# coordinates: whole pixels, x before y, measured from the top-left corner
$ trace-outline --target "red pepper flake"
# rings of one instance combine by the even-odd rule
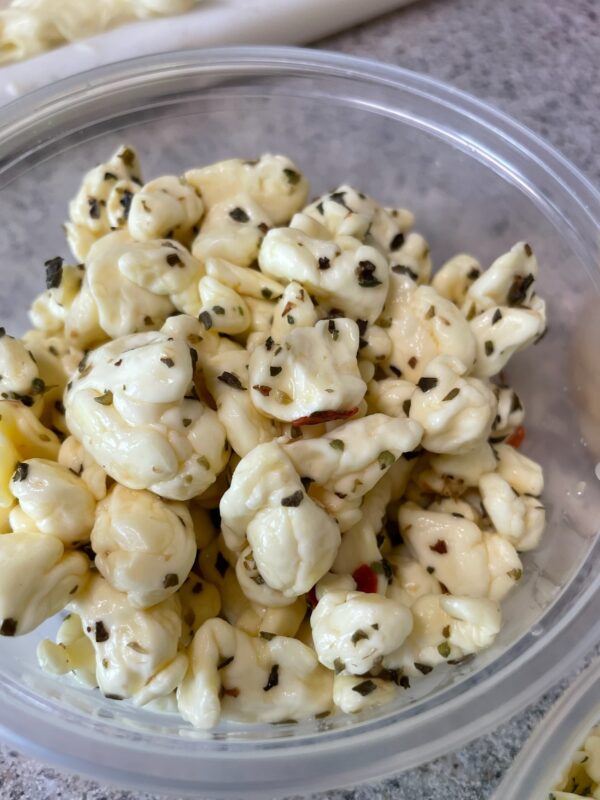
[[[505,443],[517,449],[520,447],[524,440],[526,435],[525,429],[523,426],[519,426],[507,439]]]
[[[448,551],[446,541],[439,538],[434,545],[430,545],[429,548],[430,550],[439,554],[446,554]]]
[[[260,385],[256,384],[252,388],[260,393],[264,396],[268,396],[269,395],[271,391],[271,387],[266,385]]]
[[[358,411],[358,407],[354,407],[348,410],[334,410],[316,411],[307,416],[301,417],[292,421],[292,425],[297,426],[314,425],[343,419],[347,419],[355,415]]]
[[[226,695],[235,698],[239,697],[240,691],[238,688],[234,687],[235,688],[227,689],[223,688],[223,695]]]
[[[368,593],[374,593],[377,591],[378,583],[377,573],[367,564],[363,564],[356,569],[353,573],[352,576],[357,585],[357,591]]]

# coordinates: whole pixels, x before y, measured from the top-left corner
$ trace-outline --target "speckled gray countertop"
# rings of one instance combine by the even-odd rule
[[[423,0],[417,4],[320,42],[317,46],[389,62],[434,76],[472,93],[506,111],[554,144],[596,183],[600,180],[600,160],[596,146],[600,137],[600,0]],[[318,795],[322,800],[486,800],[540,719],[576,673],[503,726],[458,752],[379,784]],[[0,799],[5,800],[159,800],[153,796],[118,790],[62,773],[0,746]]]

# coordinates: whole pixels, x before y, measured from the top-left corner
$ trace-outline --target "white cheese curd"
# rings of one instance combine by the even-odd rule
[[[414,478],[418,485],[425,491],[431,491],[444,497],[455,497],[463,493],[466,489],[477,487],[480,477],[487,472],[492,472],[496,469],[497,459],[493,449],[486,441],[465,453],[453,454],[432,454],[427,459],[427,468],[415,474]]]
[[[32,458],[21,463],[12,478],[11,491],[18,501],[20,510],[25,513],[32,523],[31,529],[57,537],[66,545],[81,544],[88,540],[94,523],[96,500],[84,481],[67,468],[53,461],[37,458]]]
[[[423,509],[410,502],[400,506],[399,522],[402,535],[410,550],[421,564],[432,572],[451,594],[457,594],[477,598],[488,597],[498,600],[513,584],[502,579],[507,575],[514,580],[520,578],[521,564],[513,546],[505,547],[490,534],[481,530],[477,524],[466,518],[458,517],[453,514]]]
[[[181,645],[187,647],[191,642],[196,632],[203,623],[219,615],[221,608],[221,597],[217,587],[191,571],[185,582],[178,591],[177,595],[181,603],[183,627],[181,639]]]
[[[295,328],[279,343],[270,338],[252,352],[249,362],[250,395],[253,404],[261,413],[282,421],[293,422],[298,425],[355,415],[367,388],[359,373],[356,357],[359,335],[356,323],[349,319],[321,320],[313,328]]]
[[[83,264],[75,265],[63,264],[63,258],[57,257],[46,262],[46,281],[47,289],[34,300],[28,314],[34,327],[47,333],[59,333],[65,325],[69,310],[75,299],[80,289],[84,274]]]
[[[283,225],[304,205],[308,192],[308,181],[292,161],[284,155],[263,154],[258,160],[229,159],[208,166],[187,171],[185,176],[189,183],[199,190],[208,209],[242,191],[246,193],[265,209],[275,225]]]
[[[296,327],[311,327],[317,322],[317,316],[314,305],[309,295],[299,283],[291,282],[285,288],[280,298],[273,309],[273,321],[270,334],[275,341],[282,341],[286,335]]]
[[[333,701],[335,706],[345,713],[352,714],[383,705],[392,701],[396,694],[396,687],[393,682],[375,678],[362,679],[352,675],[339,674],[334,677],[333,684]]]
[[[418,422],[424,429],[422,445],[428,450],[435,453],[465,453],[483,443],[489,435],[496,411],[495,396],[485,383],[475,378],[467,377],[465,365],[457,359],[446,356],[440,356],[429,363],[417,384],[417,388],[411,399],[410,418]]]
[[[519,496],[513,489],[507,480],[497,473],[490,473],[481,477],[479,484],[479,489],[484,507],[498,533],[514,544],[517,550],[524,551],[534,549],[539,544],[545,525],[545,509],[537,497],[525,496]]]
[[[186,397],[192,383],[193,365],[188,343],[159,332],[150,332],[120,338],[93,351],[79,369],[65,398],[67,424],[100,466],[113,478],[129,488],[150,490],[169,499],[187,500],[208,488],[225,465],[228,458],[224,431],[215,412],[193,397]]]
[[[594,727],[589,733],[587,737],[572,755],[569,763],[563,771],[559,780],[548,797],[558,800],[596,800],[600,795],[600,727]]]
[[[342,242],[350,238],[356,238],[368,244],[372,244],[384,254],[394,258],[405,242],[405,236],[414,223],[413,214],[405,209],[387,209],[378,204],[374,199],[347,185],[342,185],[332,192],[322,195],[305,208],[302,213],[304,220],[300,220],[296,217],[292,219],[291,227],[301,227],[307,234],[323,238],[316,232],[320,229]],[[315,224],[311,226],[304,219],[309,218]]]
[[[224,259],[242,267],[249,267],[256,259],[264,237],[274,223],[263,207],[256,202],[250,195],[242,192],[213,205],[204,217],[200,231],[192,243],[192,254],[204,264],[208,258],[215,257]]]
[[[58,454],[58,463],[67,468],[74,474],[81,478],[96,500],[101,500],[106,496],[107,488],[107,474],[94,460],[74,436],[68,436],[61,445]]]
[[[492,433],[493,441],[499,441],[513,434],[523,423],[525,415],[525,410],[522,402],[518,394],[511,388],[506,385],[494,385],[491,386],[497,400],[497,413],[492,426]]]
[[[390,553],[387,558],[392,568],[392,578],[386,589],[386,596],[390,599],[409,608],[422,596],[441,594],[441,586],[434,574],[428,572],[426,568],[410,555],[408,548],[404,546],[400,546]]]
[[[64,334],[67,341],[71,346],[81,350],[86,350],[103,342],[109,337],[100,325],[98,306],[90,289],[88,282],[84,279],[79,290],[68,309],[64,326]]]
[[[0,400],[0,506],[5,508],[13,505],[14,499],[10,486],[11,479],[19,462],[32,458],[41,458],[56,459],[60,443],[56,434],[42,424],[31,410],[18,401],[10,400]]]
[[[439,355],[451,356],[463,363],[466,371],[475,363],[476,343],[469,324],[461,312],[452,302],[441,296],[430,286],[414,286],[389,294],[383,317],[391,323],[387,331],[392,343],[392,347],[386,371],[391,375],[402,377],[415,383],[421,378],[429,363]]]
[[[384,477],[365,495],[361,508],[361,516],[359,521],[345,532],[332,568],[333,573],[351,574],[363,564],[377,563],[381,561],[381,554],[377,540],[377,536],[384,526],[386,519],[386,508],[391,499],[392,493],[392,479],[389,470]],[[384,594],[387,587],[387,578],[382,573],[378,578],[378,586]]]
[[[356,513],[349,516],[341,524],[342,530],[347,530],[359,520],[361,499],[383,476],[403,453],[413,451],[421,440],[421,427],[411,420],[387,417],[382,414],[373,414],[358,420],[348,422],[316,439],[301,439],[284,445],[283,449],[292,461],[298,473],[311,481],[310,494],[324,504],[331,515],[336,516],[337,509],[355,503]]]
[[[7,533],[0,536],[0,636],[22,635],[28,633],[62,609],[84,585],[88,577],[89,561],[82,553],[65,551],[62,541],[58,537],[31,531]]]
[[[34,401],[33,395],[40,395],[45,389],[44,383],[40,381],[38,367],[34,357],[22,341],[6,334],[3,328],[0,337],[0,396],[4,398],[19,399],[18,395],[29,395],[32,405]]]
[[[544,481],[542,467],[537,463],[509,445],[505,444],[498,444],[493,447],[497,458],[497,471],[510,485],[514,491],[521,495],[530,495],[536,498],[542,494],[544,487]]]
[[[385,329],[377,325],[365,325],[365,320],[360,320],[359,325],[359,330],[361,333],[361,339],[359,343],[360,357],[363,359],[367,359],[375,365],[382,363],[388,358],[391,351],[391,341]]]
[[[470,285],[462,308],[469,320],[475,315],[499,306],[516,307],[530,307],[534,292],[534,283],[538,273],[537,260],[530,245],[524,242],[519,242],[507,253],[501,256]]]
[[[184,503],[166,501],[149,492],[131,490],[117,484],[99,504],[90,542],[96,554],[95,564],[98,570],[114,588],[126,594],[132,606],[136,608],[148,608],[166,599],[184,583],[195,561],[197,548],[192,519]]]
[[[37,646],[37,656],[40,667],[46,672],[53,675],[64,675],[68,673],[74,677],[76,681],[87,687],[97,688],[95,655],[93,645],[87,637],[83,629],[80,617],[76,614],[70,613],[65,617],[56,634],[56,642],[46,639],[42,640]]]
[[[284,723],[376,708],[442,663],[450,666],[492,645],[502,625],[498,604],[525,576],[520,553],[538,545],[545,525],[543,468],[518,450],[525,437],[524,405],[502,371],[512,357],[546,332],[546,304],[534,291],[539,266],[529,244],[519,243],[484,271],[475,257],[459,251],[434,274],[430,248],[407,209],[387,207],[347,183],[307,203],[308,181],[289,157],[267,154],[253,161],[235,158],[142,181],[136,152],[126,145],[88,172],[71,204],[64,234],[79,264],[54,256],[44,262],[46,286],[29,311],[34,328],[17,340],[0,328],[0,531],[0,636],[26,633],[66,605],[70,612],[55,636],[38,645],[39,666],[52,675],[67,676],[112,698],[179,715],[194,726],[210,729],[222,718],[243,723]],[[110,8],[143,6],[145,15],[184,7],[192,0],[110,0]],[[17,0],[29,9],[55,0]]]
[[[120,259],[131,249],[132,243],[128,233],[124,231],[115,231],[104,236],[92,246],[87,256],[84,282],[96,307],[100,327],[108,336],[115,338],[153,327],[160,327],[174,307],[168,298],[156,294],[129,280],[119,269]]]
[[[501,616],[498,604],[492,600],[481,598],[476,599],[457,595],[434,594],[420,596],[412,606],[413,628],[407,640],[399,650],[383,659],[383,666],[390,669],[402,669],[405,674],[416,676],[427,674],[437,665],[458,660],[491,646],[500,630]]]
[[[238,266],[221,258],[210,258],[205,262],[206,274],[233,289],[245,298],[249,297],[266,300],[277,300],[283,293],[285,287],[257,270]]]
[[[431,283],[432,287],[442,296],[450,300],[460,307],[464,302],[467,293],[473,282],[479,278],[483,270],[480,263],[470,255],[462,253],[453,257],[443,264],[433,277]]]
[[[91,246],[97,239],[110,231],[111,227],[120,227],[127,222],[123,214],[128,208],[134,193],[141,186],[139,161],[135,150],[128,146],[122,146],[105,162],[91,169],[84,177],[78,193],[69,204],[69,221],[64,227],[70,247],[75,257],[81,261],[85,260]],[[114,210],[109,219],[108,209],[109,205],[114,209],[116,205],[121,211],[119,218],[115,218]]]
[[[408,278],[420,284],[426,284],[430,281],[432,267],[429,246],[425,238],[420,233],[410,232],[404,239],[401,245],[389,255],[391,267],[391,274],[404,282]],[[392,286],[396,283],[392,277],[391,282],[391,294],[396,293]]]
[[[378,594],[368,594],[361,592],[328,592],[319,601],[310,618],[315,649],[320,662],[329,669],[361,676],[382,661],[382,657],[395,651],[402,645],[412,628],[412,615],[406,607]]]
[[[295,602],[295,598],[287,596],[280,591],[274,589],[264,580],[257,567],[251,547],[247,546],[239,555],[236,564],[235,571],[240,587],[246,598],[253,603],[270,608],[288,606]]]
[[[544,301],[536,297],[532,308],[515,308],[499,307],[485,311],[474,318],[470,324],[476,343],[476,358],[472,373],[482,378],[494,375],[504,368],[514,353],[524,349],[536,341],[546,329],[546,314]]]
[[[362,244],[357,238],[347,242],[343,248],[336,241],[314,238],[294,228],[275,228],[267,233],[261,246],[258,260],[261,271],[270,277],[283,282],[296,281],[317,298],[320,305],[327,309],[335,309],[344,316],[374,322],[382,311],[387,292],[389,277],[389,269],[386,257],[374,247]]]
[[[382,413],[394,417],[409,417],[412,396],[415,390],[415,383],[399,378],[385,378],[381,380],[371,380],[368,384],[366,398],[370,413]]]
[[[333,236],[351,236],[363,240],[368,232],[378,206],[374,200],[345,183],[332,192],[322,195],[304,209],[303,213],[325,228]]]
[[[313,650],[296,640],[278,635],[270,639],[252,637],[218,618],[206,622],[195,635],[189,651],[190,667],[177,693],[179,710],[183,718],[199,728],[210,728],[217,724],[220,715],[238,721],[282,722],[286,720],[296,721],[316,716],[330,710],[332,702],[332,675],[320,665]]]
[[[149,181],[132,198],[127,220],[129,231],[134,239],[141,241],[160,239],[164,237],[171,239],[185,237],[200,221],[204,212],[204,204],[197,190],[183,178],[168,175]]]
[[[249,327],[251,320],[249,308],[243,298],[233,289],[210,276],[205,276],[199,281],[198,290],[202,304],[199,316],[206,328],[213,328],[216,332],[230,334],[240,334]]]
[[[339,528],[335,521],[308,496],[292,463],[281,446],[273,442],[259,445],[243,458],[233,474],[230,487],[221,499],[220,508],[223,535],[227,544],[233,551],[240,552],[247,541],[251,546],[258,573],[267,584],[292,599],[308,591],[331,567],[340,542]]]
[[[64,418],[64,406],[62,400],[66,384],[70,376],[83,356],[83,352],[70,346],[61,334],[49,336],[41,331],[32,328],[24,334],[22,341],[35,360],[39,376],[39,382],[34,379],[33,389],[38,389],[39,393],[21,397],[21,402],[29,403],[28,396],[33,399],[32,409],[36,415],[39,414],[42,423],[60,435],[69,433]]]
[[[182,628],[180,600],[174,595],[148,609],[136,609],[130,605],[127,595],[116,590],[102,576],[93,576],[85,589],[70,603],[70,608],[80,616],[83,628],[95,651],[97,684],[103,694],[114,699],[130,698],[134,704],[141,706],[158,697],[170,694],[180,683],[187,668],[187,656],[177,651]]]
[[[160,239],[151,241],[129,242],[117,259],[117,265],[120,273],[131,282],[153,294],[167,296],[184,292],[194,280],[197,282],[201,273],[201,266],[185,247],[178,242],[168,239]]]
[[[252,603],[247,610],[243,612],[235,624],[250,635],[268,639],[273,635],[292,637],[297,637],[306,615],[307,605],[304,597],[300,597],[290,604],[285,606],[273,607]]]
[[[240,348],[216,355],[203,361],[204,374],[209,391],[215,400],[219,419],[226,432],[227,439],[235,453],[242,457],[246,455],[258,445],[272,440],[279,435],[279,427],[276,421],[262,415],[252,404],[249,388],[248,365],[248,352]]]
[[[315,595],[317,602],[326,594],[330,592],[340,592],[347,593],[356,591],[356,583],[350,574],[338,574],[328,573],[319,580],[315,586]]]

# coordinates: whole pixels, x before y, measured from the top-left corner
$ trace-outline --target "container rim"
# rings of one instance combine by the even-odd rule
[[[421,703],[422,713],[402,720],[402,710],[346,728],[305,737],[236,743],[224,753],[222,742],[202,742],[202,748],[193,748],[190,741],[186,751],[163,753],[149,741],[142,742],[147,753],[156,758],[156,772],[162,766],[162,778],[143,774],[133,766],[116,769],[109,767],[111,754],[123,749],[125,741],[102,734],[103,764],[91,760],[89,742],[94,733],[83,714],[77,725],[55,718],[50,709],[33,703],[18,685],[6,685],[0,700],[0,731],[5,740],[41,758],[57,761],[68,768],[90,773],[106,781],[186,796],[197,796],[199,784],[190,785],[178,777],[177,766],[187,760],[253,759],[264,771],[275,754],[295,758],[298,766],[285,784],[245,784],[244,794],[247,798],[314,788],[306,776],[312,758],[319,754],[332,760],[343,752],[346,764],[325,781],[313,784],[315,788],[353,783],[406,769],[458,747],[498,725],[551,686],[571,666],[600,638],[600,623],[593,607],[600,594],[600,574],[584,576],[585,587],[581,590],[581,570],[560,595],[569,605],[559,613],[553,604],[541,619],[552,624],[552,632],[542,637],[531,631],[512,644],[496,661],[454,687],[439,691],[435,703]],[[55,119],[118,91],[127,92],[170,76],[264,74],[326,75],[403,91],[445,107],[488,136],[498,146],[499,162],[528,160],[550,184],[560,189],[559,203],[578,215],[588,263],[596,251],[600,221],[600,192],[568,160],[527,128],[491,106],[442,82],[399,67],[349,56],[299,48],[263,47],[235,47],[165,53],[122,61],[73,76],[8,103],[3,109],[0,127],[0,175],[43,150],[54,135]],[[200,787],[208,793],[234,797],[234,790],[207,783]],[[358,757],[356,769],[348,765],[361,749],[370,755],[368,769]],[[596,540],[588,556],[588,562],[600,561],[600,541]],[[454,714],[452,730],[440,730],[440,719]],[[141,746],[139,741],[126,744],[132,753]]]

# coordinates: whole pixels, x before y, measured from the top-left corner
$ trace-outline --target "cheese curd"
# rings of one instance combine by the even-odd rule
[[[37,458],[33,458],[20,463],[11,480],[11,490],[18,502],[18,508],[24,514],[30,530],[35,530],[57,537],[66,545],[80,544],[87,541],[94,524],[96,501],[86,483],[69,469],[53,461]],[[23,518],[18,527],[23,528]]]
[[[418,383],[416,390],[411,397],[410,418],[418,422],[424,429],[422,445],[428,450],[435,453],[464,453],[485,442],[490,433],[495,414],[495,397],[486,384],[476,378],[466,377],[466,366],[456,358],[440,356],[429,363]]]
[[[596,800],[600,795],[600,726],[593,727],[584,741],[573,754],[570,762],[553,790],[547,797],[557,800],[577,800],[577,798],[584,798],[584,800]]]
[[[92,548],[96,554],[95,564],[98,570],[114,588],[126,594],[132,606],[136,608],[147,608],[163,601],[178,589],[186,579],[195,561],[197,548],[191,515],[183,503],[166,501],[149,492],[131,490],[117,484],[99,505],[91,537]]]
[[[81,261],[85,260],[91,246],[95,241],[115,227],[122,227],[126,222],[126,218],[133,195],[141,185],[139,160],[136,151],[128,146],[122,146],[105,162],[91,169],[84,177],[78,192],[69,205],[69,219],[64,228],[73,255]]]
[[[183,178],[167,175],[153,180],[145,184],[132,198],[127,217],[128,229],[135,240],[144,241],[166,238],[182,238],[198,224],[204,212],[204,204],[198,191]]]
[[[514,548],[508,541],[480,529],[478,525],[470,520],[450,513],[422,509],[412,502],[401,506],[399,513],[399,522],[403,537],[409,548],[421,565],[431,571],[450,593],[476,598],[487,597],[499,601],[522,576],[522,565]]]
[[[62,541],[57,537],[30,530],[0,535],[0,635],[5,636],[23,635],[38,627],[43,621],[61,610],[84,585],[88,576],[89,562],[83,553],[65,551]]]
[[[155,327],[160,327],[173,308],[170,300],[129,280],[119,268],[121,259],[125,257],[126,263],[131,264],[131,257],[127,257],[132,248],[132,242],[127,231],[116,231],[107,234],[91,247],[87,257],[84,284],[96,309],[99,327],[107,336],[114,338]],[[73,326],[69,326],[69,337],[78,341]],[[87,336],[78,342],[84,347],[91,344]],[[144,252],[136,254],[134,245],[134,257],[144,258]]]
[[[257,578],[292,599],[308,591],[331,567],[340,542],[339,528],[334,519],[307,495],[292,462],[281,446],[274,442],[255,447],[240,463],[233,474],[230,487],[221,499],[220,510],[225,541],[232,550],[240,553],[247,540],[251,547],[258,571]]]
[[[304,204],[309,190],[308,181],[291,160],[283,155],[264,154],[256,160],[229,159],[205,167],[188,171],[185,175],[188,182],[199,190],[208,209],[227,199],[242,190],[255,200],[269,215],[275,225],[281,225],[290,219]]]
[[[492,645],[501,627],[500,603],[524,576],[520,553],[538,545],[545,524],[543,468],[518,450],[525,437],[524,404],[501,372],[515,353],[539,339],[546,329],[545,302],[535,292],[538,265],[530,245],[520,242],[485,270],[473,256],[459,252],[434,273],[430,248],[407,209],[386,207],[348,183],[307,203],[308,180],[285,155],[267,154],[255,160],[232,159],[142,181],[136,151],[125,145],[87,174],[69,206],[66,238],[79,264],[68,264],[58,254],[44,262],[46,286],[29,311],[34,328],[19,339],[0,333],[0,531],[0,635],[25,634],[64,607],[69,611],[54,640],[44,639],[37,649],[41,668],[117,699],[180,715],[193,726],[212,729],[223,719],[246,723],[290,723],[340,713],[354,714],[387,703],[441,664],[448,668]]]
[[[20,462],[32,458],[56,459],[60,444],[57,434],[44,426],[30,409],[17,400],[0,400],[0,507],[7,508],[13,504],[14,498],[10,488],[11,479]]]
[[[467,372],[474,364],[476,353],[476,342],[472,331],[465,317],[453,303],[440,295],[430,286],[398,286],[388,297],[383,314],[392,346],[386,369],[387,373],[417,383],[432,360],[441,355],[451,356],[461,362]]]
[[[119,338],[94,350],[79,368],[65,397],[66,417],[68,426],[100,465],[111,477],[129,488],[149,489],[169,499],[186,500],[201,493],[211,485],[228,460],[224,431],[214,411],[192,395],[193,360],[187,342],[159,332],[149,332]]]
[[[239,721],[279,722],[318,715],[330,710],[332,674],[319,665],[314,651],[298,641],[287,637],[255,638],[219,619],[213,619],[206,622],[196,634],[190,648],[190,668],[177,693],[179,710],[183,718],[199,728],[210,728],[216,724],[222,712],[230,718]]]
[[[96,679],[101,692],[111,699],[130,698],[134,704],[142,706],[156,698],[170,694],[180,683],[187,668],[188,660],[185,654],[177,651],[182,629],[180,601],[175,595],[145,610],[132,608],[127,595],[116,590],[103,577],[95,575],[85,589],[68,606],[80,616],[83,628],[94,649],[96,662]]]
[[[247,351],[240,348],[218,354],[204,361],[203,365],[207,386],[215,400],[219,419],[226,432],[228,440],[234,452],[243,457],[253,450],[257,445],[270,441],[279,435],[279,427],[276,421],[261,414],[252,402],[249,388],[248,363],[249,357]]]
[[[276,228],[267,233],[260,249],[259,264],[261,271],[271,278],[282,281],[296,281],[317,298],[322,306],[329,309],[336,309],[344,315],[374,322],[381,312],[385,301],[389,279],[388,262],[384,255],[374,247],[362,244],[358,239],[343,242],[343,247],[334,240],[314,238],[295,228]]]
[[[265,415],[282,421],[293,422],[298,425],[354,415],[366,391],[366,386],[360,375],[356,358],[358,346],[358,326],[349,318],[317,322],[312,328],[295,328],[279,343],[268,337],[262,347],[257,347],[249,358],[249,375],[251,396],[254,406]]]
[[[498,604],[488,599],[436,594],[422,596],[412,605],[413,629],[404,645],[395,652],[384,658],[383,665],[389,669],[401,669],[406,675],[417,676],[429,673],[436,666],[457,661],[491,646],[500,630],[501,616]]]
[[[225,259],[241,267],[248,267],[256,260],[263,238],[273,223],[266,210],[248,194],[242,192],[219,202],[210,207],[203,220],[201,229],[192,244],[192,254],[204,264],[209,257]]]
[[[34,402],[32,395],[39,395],[43,392],[45,387],[39,376],[38,368],[34,357],[22,341],[6,334],[3,328],[0,337],[0,396],[6,399],[21,399],[20,396],[25,395],[29,396],[32,406]]]
[[[297,440],[283,446],[299,474],[310,481],[309,493],[325,507],[338,521],[342,530],[347,530],[361,519],[362,498],[383,476],[403,453],[412,452],[421,440],[421,427],[411,420],[391,418],[381,414],[373,414],[358,420],[348,422],[318,438]]]
[[[360,592],[334,592],[327,592],[319,601],[311,616],[311,627],[315,649],[320,662],[330,669],[355,675],[362,675],[370,671],[384,656],[397,650],[408,636],[412,628],[412,614],[406,607],[378,594],[367,594]]]

